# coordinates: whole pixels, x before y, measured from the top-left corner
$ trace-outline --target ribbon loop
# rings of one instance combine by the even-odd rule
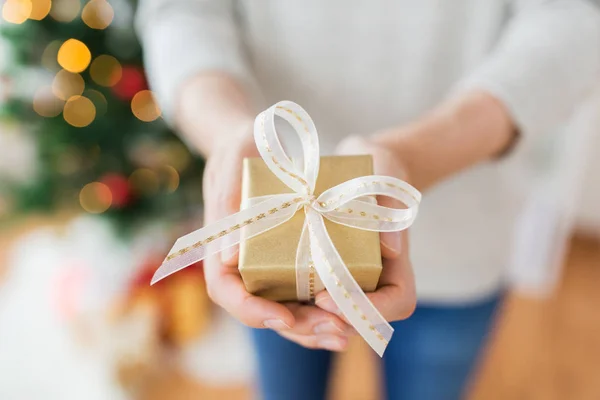
[[[319,167],[319,149],[317,132],[314,123],[306,111],[296,104],[288,101],[283,101],[276,104],[258,115],[255,121],[255,128],[254,137],[261,157],[278,178],[297,193],[312,194],[315,188]],[[302,143],[304,168],[300,170],[292,162],[285,152],[279,140],[275,126],[275,114],[289,123]]]
[[[421,194],[413,187],[407,183],[399,179],[387,176],[372,175],[351,179],[325,191],[318,197],[317,201],[321,208],[322,212],[332,211],[350,201],[364,196],[375,195],[380,195],[394,198],[402,202],[409,208],[417,207],[421,200]]]
[[[399,231],[408,228],[414,221],[418,212],[418,208],[422,195],[410,185],[396,178],[385,176],[377,176],[360,177],[350,180],[327,190],[320,195],[316,202],[318,209],[327,219],[340,224],[361,229],[382,232]],[[375,195],[391,197],[403,203],[408,208],[404,209],[389,208],[359,200],[362,197]]]
[[[365,230],[381,232],[390,232],[403,230],[411,226],[415,219],[418,211],[417,207],[413,207],[406,209],[398,209],[385,207],[372,204],[357,200],[353,200],[346,203],[342,206],[332,211],[322,213],[323,216],[329,220],[342,225]]]
[[[166,258],[152,279],[154,283],[194,263],[247,239],[262,233],[288,221],[302,208],[306,214],[296,256],[296,279],[298,300],[305,301],[313,299],[316,292],[324,287],[347,319],[376,352],[382,356],[394,330],[373,305],[352,276],[329,237],[323,219],[355,228],[380,232],[399,231],[408,228],[415,220],[422,195],[409,184],[398,179],[386,176],[370,176],[353,179],[329,189],[315,199],[314,192],[319,170],[319,148],[317,131],[313,121],[305,110],[293,102],[283,101],[274,105],[258,115],[255,121],[254,136],[259,153],[271,171],[294,192],[250,199],[243,204],[241,211],[178,239]],[[275,115],[288,122],[300,139],[303,151],[302,168],[292,161],[283,148],[277,135],[275,124]],[[374,199],[375,195],[391,197],[405,204],[406,209],[394,209],[377,205]]]

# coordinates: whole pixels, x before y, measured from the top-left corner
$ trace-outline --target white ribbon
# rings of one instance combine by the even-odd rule
[[[385,176],[368,176],[352,179],[325,191],[317,198],[313,195],[319,170],[319,147],[317,131],[311,117],[298,105],[289,101],[281,101],[258,115],[255,121],[254,137],[261,156],[271,171],[294,192],[253,198],[243,210],[178,239],[163,263],[152,278],[152,284],[188,266],[251,237],[262,233],[288,221],[299,210],[304,208],[305,220],[297,252],[296,269],[298,300],[307,301],[314,297],[315,287],[315,272],[347,320],[378,354],[382,356],[394,330],[373,305],[354,279],[333,244],[326,230],[323,217],[336,223],[360,229],[381,232],[403,231],[412,224],[417,214],[421,194],[409,184],[396,178]],[[283,149],[276,133],[275,120],[276,115],[289,123],[300,138],[303,151],[303,170],[292,162]],[[405,203],[406,209],[394,209],[381,206],[368,201],[372,195],[388,196]]]

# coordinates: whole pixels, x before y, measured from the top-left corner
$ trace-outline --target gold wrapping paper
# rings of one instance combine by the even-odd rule
[[[275,301],[297,301],[295,270],[296,253],[304,221],[304,213],[300,210],[291,220],[275,228],[240,243],[239,270],[247,290],[251,293]],[[336,248],[355,279],[365,292],[370,292],[376,289],[382,267],[378,232],[366,231],[337,224],[325,219],[326,228]],[[331,156],[321,157],[319,174],[315,190],[315,196],[334,186],[354,178],[373,174],[373,164],[371,156]],[[242,199],[274,194],[291,193],[290,189],[274,175],[261,158],[250,158],[244,160],[243,170]]]

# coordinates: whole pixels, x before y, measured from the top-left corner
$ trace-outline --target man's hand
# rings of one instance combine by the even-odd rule
[[[416,295],[414,278],[408,250],[408,235],[406,231],[381,233],[381,247],[383,259],[383,268],[377,291],[366,294],[386,320],[391,321],[406,319],[413,313],[416,305]],[[338,146],[337,153],[342,154],[369,154],[373,156],[375,174],[391,176],[410,182],[407,171],[397,154],[386,148],[361,137],[349,137]],[[340,316],[339,310],[326,290],[316,296],[316,306]],[[395,208],[403,207],[400,202],[386,197],[381,197],[377,199],[379,205]]]

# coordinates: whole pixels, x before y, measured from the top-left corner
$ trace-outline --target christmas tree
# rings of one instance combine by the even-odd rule
[[[50,210],[60,207],[80,207],[87,212],[112,216],[124,226],[153,217],[165,217],[174,220],[199,203],[203,163],[201,159],[194,157],[165,124],[145,78],[141,50],[133,28],[135,1],[77,0],[7,0],[2,7],[2,34],[8,45],[11,60],[3,72],[5,91],[1,114],[3,124],[18,123],[24,133],[32,137],[37,149],[36,173],[24,181],[2,183],[3,192],[16,212],[38,209]]]
[[[200,221],[166,230],[160,223],[160,235],[154,238],[148,229],[129,229],[156,219],[172,222],[181,221],[200,206],[203,160],[192,154],[165,124],[145,77],[142,53],[133,28],[134,0],[7,0],[3,3],[0,30],[9,54],[0,79],[0,217],[38,210],[76,209],[108,217],[128,234],[126,238],[105,239],[114,232],[92,224],[67,241],[74,251],[67,251],[62,264],[74,259],[88,281],[69,285],[82,285],[69,295],[68,287],[60,287],[55,291],[66,296],[62,302],[75,311],[70,317],[74,322],[92,314],[95,328],[102,326],[112,334],[97,347],[112,348],[112,340],[125,345],[115,349],[117,363],[115,374],[123,387],[135,391],[155,376],[148,373],[160,365],[161,352],[184,347],[196,339],[207,325],[210,306],[204,288],[203,272],[199,264],[186,274],[160,285],[150,286],[150,276],[160,264],[171,241],[168,237],[196,227]],[[17,165],[16,170],[22,169],[21,160],[28,151],[16,151],[5,162],[2,150],[7,131],[13,136],[27,138],[35,149],[33,173],[2,174],[3,167]],[[113,247],[122,259],[107,257]],[[139,242],[153,244],[139,251]],[[102,305],[91,307],[85,296],[93,297],[91,303]],[[110,247],[102,248],[103,237]],[[84,217],[79,224],[90,224]],[[80,246],[77,237],[85,239]],[[136,330],[128,329],[134,323]]]

